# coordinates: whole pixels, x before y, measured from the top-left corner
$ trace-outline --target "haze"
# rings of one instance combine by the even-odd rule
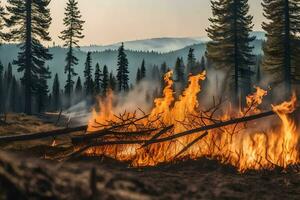
[[[164,37],[191,37],[206,36],[205,28],[209,25],[208,19],[211,15],[210,0],[79,0],[79,5],[83,18],[87,22],[84,26],[85,29],[84,33],[86,37],[79,43],[82,45],[99,44],[97,45],[109,44],[117,42],[141,39]],[[67,0],[52,0],[51,5],[51,13],[53,20],[50,31],[53,41],[57,44],[62,44],[58,36],[63,27],[62,22],[64,14],[64,10]],[[254,16],[254,30],[261,30],[261,24],[263,20],[262,13],[261,0],[249,0],[251,8],[251,12]]]

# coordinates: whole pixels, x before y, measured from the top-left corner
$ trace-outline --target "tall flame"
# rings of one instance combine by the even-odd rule
[[[184,148],[204,133],[198,133],[180,138],[176,140],[149,145],[148,147],[142,149],[140,145],[129,145],[98,147],[89,149],[86,154],[106,155],[124,161],[129,161],[135,166],[152,166],[171,161],[175,159],[196,159],[200,157],[214,158],[224,163],[229,163],[238,168],[241,172],[251,169],[271,169],[277,166],[287,168],[289,165],[300,164],[298,143],[299,141],[299,134],[294,120],[289,115],[296,109],[297,99],[295,94],[290,101],[277,105],[272,106],[273,110],[279,117],[282,123],[272,123],[277,120],[274,120],[232,125],[222,128],[208,131],[208,135],[191,146],[185,151],[178,155]],[[177,100],[174,96],[172,74],[172,72],[168,72],[165,76],[166,87],[163,91],[163,96],[154,100],[155,105],[148,118],[142,122],[145,124],[152,120],[152,126],[159,128],[162,122],[165,126],[174,125],[174,129],[168,133],[170,136],[196,127],[200,124],[204,125],[208,125],[217,121],[228,120],[234,117],[241,117],[253,114],[257,114],[261,112],[259,108],[264,98],[268,92],[256,86],[256,93],[247,96],[246,100],[247,106],[243,112],[233,110],[228,104],[223,106],[217,117],[213,119],[208,117],[200,118],[203,113],[200,109],[204,107],[198,102],[198,95],[201,91],[201,85],[198,83],[205,80],[206,73],[204,72],[195,76],[190,76],[188,86]],[[118,121],[113,112],[112,97],[111,93],[105,101],[100,102],[100,113],[94,111],[90,121],[88,131],[92,132],[100,129],[97,125],[101,124],[104,128],[108,121]],[[136,127],[128,127],[129,131],[135,131]],[[157,118],[161,119],[156,121]]]

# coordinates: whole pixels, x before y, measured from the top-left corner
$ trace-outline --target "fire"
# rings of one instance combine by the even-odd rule
[[[278,166],[286,169],[290,165],[300,164],[299,145],[298,147],[299,137],[295,121],[289,115],[295,111],[297,104],[297,100],[296,95],[293,95],[291,101],[285,102],[279,105],[272,105],[273,111],[278,115],[280,120],[264,120],[257,122],[250,122],[246,124],[236,124],[208,131],[206,137],[196,140],[202,133],[198,133],[182,137],[171,141],[152,144],[142,148],[140,144],[120,145],[113,145],[101,147],[91,148],[85,153],[92,155],[106,155],[122,161],[129,161],[134,166],[153,166],[163,163],[184,159],[196,159],[201,157],[205,157],[218,160],[223,163],[230,164],[236,167],[242,172],[252,169],[256,170],[267,169],[272,169]],[[147,118],[141,120],[143,127],[155,128],[166,127],[174,124],[173,129],[167,133],[168,137],[194,128],[203,126],[234,118],[257,114],[262,111],[258,107],[263,103],[263,99],[268,92],[256,86],[256,92],[246,98],[247,107],[241,111],[236,111],[228,104],[222,105],[219,110],[201,111],[206,109],[199,101],[198,95],[201,91],[201,82],[205,80],[206,73],[204,72],[198,75],[189,77],[189,85],[178,99],[175,98],[173,87],[172,72],[168,72],[165,76],[166,87],[163,91],[163,97],[153,101],[155,105]],[[110,121],[117,123],[121,120],[114,114],[113,100],[114,98],[111,92],[106,99],[100,102],[100,111],[98,114],[94,109],[89,125],[88,132],[98,131],[107,127]],[[137,126],[127,125],[126,131],[138,131]],[[129,113],[128,117],[137,115],[135,113]],[[188,146],[190,146],[185,151],[181,151]],[[152,136],[158,133],[154,132]]]

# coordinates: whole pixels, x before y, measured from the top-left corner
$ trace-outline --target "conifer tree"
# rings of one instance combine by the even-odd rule
[[[77,0],[68,0],[67,5],[65,9],[65,15],[64,22],[65,30],[61,32],[61,36],[60,37],[64,42],[64,46],[68,48],[68,50],[65,61],[66,61],[65,72],[67,75],[67,79],[65,87],[65,91],[67,98],[68,103],[67,107],[71,105],[71,97],[73,90],[74,82],[72,78],[78,74],[74,71],[74,66],[78,65],[78,59],[75,55],[74,49],[79,47],[78,43],[80,39],[84,38],[84,36],[82,32],[83,31],[83,27],[84,21],[81,20],[81,16]]]
[[[120,91],[128,91],[129,89],[129,78],[128,73],[129,75],[128,66],[128,61],[127,56],[125,52],[124,45],[124,43],[123,42],[121,46],[118,50],[118,67],[117,71],[118,89]]]
[[[45,109],[49,102],[48,101],[48,97],[49,89],[47,83],[47,79],[50,79],[51,77],[51,73],[48,66],[47,71],[47,73],[44,73],[39,76],[37,81],[36,94],[35,92],[36,97],[37,107],[37,111],[40,113],[45,110]]]
[[[103,92],[103,96],[105,96],[107,93],[108,92],[110,83],[109,84],[110,80],[108,79],[110,79],[107,66],[105,65],[104,64],[103,71],[103,78],[101,87]]]
[[[88,96],[92,96],[93,94],[94,85],[93,81],[92,72],[92,63],[91,52],[88,52],[87,54],[87,58],[86,58],[84,74],[85,80],[84,84],[85,94]]]
[[[78,78],[76,82],[75,91],[76,95],[82,95],[83,89],[83,88],[80,76],[78,76]]]
[[[271,80],[271,85],[273,86],[279,83],[284,83],[285,87],[285,95],[289,96],[291,95],[292,85],[293,81],[299,81],[297,77],[299,77],[296,73],[299,67],[299,63],[297,60],[300,54],[299,40],[300,28],[300,2],[297,0],[263,0],[264,16],[268,19],[262,26],[266,33],[267,39],[265,43],[263,48],[264,54],[263,62],[262,66],[264,71],[264,74],[269,76]]]
[[[49,6],[50,0],[8,0],[7,10],[10,15],[6,21],[9,28],[11,28],[9,38],[14,41],[21,43],[21,51],[19,52],[18,59],[12,63],[19,66],[18,71],[23,73],[22,84],[24,85],[25,95],[25,114],[32,114],[32,97],[37,88],[38,78],[47,74],[48,72],[45,66],[45,61],[52,59],[52,55],[50,54],[48,49],[41,44],[42,41],[51,41],[48,30],[51,23],[50,11]]]
[[[94,87],[95,87],[94,89],[96,94],[100,94],[101,92],[101,85],[102,81],[101,79],[103,75],[100,69],[100,67],[99,63],[97,63],[95,69],[95,74]]]
[[[111,72],[109,76],[109,87],[112,91],[116,91],[117,87],[117,80],[113,73]]]
[[[52,88],[52,103],[53,101],[52,105],[54,110],[59,110],[61,107],[61,103],[60,88],[60,84],[58,74],[55,74],[55,76]]]
[[[140,71],[140,76],[141,80],[145,79],[146,77],[146,71],[145,60],[143,60],[142,63]]]
[[[190,48],[189,51],[187,61],[187,74],[191,74],[190,73],[194,75],[197,73],[196,64],[196,59],[194,53],[194,49]]]
[[[136,84],[139,84],[142,78],[141,77],[141,72],[140,68],[138,68],[136,78]]]
[[[75,87],[75,100],[77,104],[79,102],[82,101],[83,97],[83,88],[80,76],[78,76]]]
[[[207,44],[207,56],[210,65],[217,69],[221,69],[227,73],[227,79],[231,79],[229,83],[230,86],[229,91],[233,93],[235,97],[233,99],[237,104],[238,100],[238,97],[249,93],[248,88],[249,82],[253,73],[251,67],[255,64],[253,55],[252,54],[253,46],[251,46],[251,42],[255,40],[255,37],[251,37],[250,33],[253,27],[252,22],[253,17],[249,13],[249,9],[248,0],[211,0],[213,15],[214,16],[208,20],[212,23],[208,29],[207,28],[208,36],[213,40]]]
[[[177,58],[175,66],[175,71],[174,69],[175,73],[176,81],[177,82],[184,84],[185,82],[185,77],[183,61],[181,58]]]

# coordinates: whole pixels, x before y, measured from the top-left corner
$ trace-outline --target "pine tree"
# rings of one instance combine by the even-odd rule
[[[109,75],[108,73],[108,69],[106,65],[104,65],[103,70],[103,78],[101,87],[103,92],[103,96],[105,96],[107,93],[109,89],[110,81]]]
[[[49,102],[48,101],[48,97],[49,89],[47,83],[47,79],[50,79],[51,77],[51,73],[48,66],[47,71],[47,73],[45,73],[39,76],[37,81],[36,94],[35,92],[36,97],[37,107],[37,111],[40,113],[44,111]]]
[[[78,103],[82,101],[83,97],[83,87],[82,83],[81,78],[82,77],[78,76],[75,87],[75,102]]]
[[[88,52],[87,54],[87,58],[86,58],[84,74],[85,80],[84,84],[85,94],[88,96],[92,96],[93,94],[93,90],[94,86],[93,88],[94,82],[93,84],[92,69],[92,63],[91,52]]]
[[[64,46],[68,48],[68,50],[65,61],[66,61],[65,72],[67,75],[67,79],[65,87],[65,91],[67,98],[68,103],[67,107],[71,106],[71,97],[73,90],[74,82],[72,78],[78,74],[74,71],[74,66],[78,65],[78,60],[74,52],[74,48],[79,48],[78,44],[80,39],[84,38],[84,35],[82,34],[84,21],[81,20],[81,15],[78,7],[78,3],[77,0],[68,0],[68,1],[67,5],[65,9],[65,13],[64,24],[66,28],[65,30],[61,32],[61,34],[60,38],[65,42]]]
[[[184,84],[185,82],[185,77],[183,61],[181,58],[177,58],[175,66],[175,71],[174,69],[175,73],[176,81],[177,82]]]
[[[128,66],[128,61],[127,56],[125,52],[124,45],[124,43],[123,42],[121,46],[118,50],[118,67],[117,71],[118,89],[120,91],[128,91],[129,89],[129,78],[128,73],[129,75]]]
[[[61,108],[61,103],[60,88],[60,84],[58,74],[56,74],[54,80],[52,88],[52,101],[53,109],[57,111],[58,110]]]
[[[146,71],[145,60],[143,60],[142,63],[140,71],[140,76],[141,80],[145,79],[146,77]]]
[[[49,6],[50,0],[8,0],[7,9],[10,15],[6,21],[9,28],[11,28],[10,40],[17,41],[22,44],[17,60],[12,63],[19,66],[18,71],[23,73],[22,84],[24,85],[25,95],[25,114],[32,114],[32,97],[37,88],[38,81],[39,77],[47,74],[47,69],[45,66],[45,61],[52,59],[52,56],[49,52],[41,43],[41,41],[51,41],[48,30],[51,23],[50,11]]]
[[[100,94],[101,92],[101,85],[102,81],[101,79],[103,75],[100,69],[100,67],[99,63],[97,63],[95,69],[95,74],[94,87],[95,87],[94,89],[96,94]]]
[[[298,76],[295,74],[299,65],[298,58],[300,54],[299,40],[300,28],[300,2],[297,0],[263,0],[264,15],[268,21],[263,23],[262,27],[267,34],[267,39],[263,48],[264,54],[263,62],[262,66],[265,73],[264,74],[268,75],[271,79],[271,85],[275,86],[279,83],[284,83],[285,87],[285,95],[289,96],[291,95],[292,85],[293,81],[297,79]]]
[[[112,72],[111,72],[109,76],[109,87],[112,91],[116,91],[117,87],[117,80],[115,76],[114,76]]]
[[[75,91],[76,95],[82,95],[83,88],[80,76],[78,76],[78,78],[76,82],[76,84]]]
[[[196,59],[194,53],[194,49],[190,48],[189,51],[187,61],[187,74],[191,74],[195,75],[197,73],[196,64]]]
[[[141,72],[140,68],[138,68],[136,78],[136,84],[139,84],[142,78],[141,77]]]
[[[248,87],[251,83],[251,77],[253,74],[251,67],[255,64],[253,55],[252,54],[253,47],[250,43],[255,40],[255,37],[251,37],[250,33],[253,27],[252,22],[253,17],[249,15],[249,9],[248,0],[211,0],[212,5],[213,17],[209,19],[211,26],[207,29],[208,35],[212,40],[207,46],[207,57],[209,61],[215,67],[213,68],[224,70],[227,74],[228,79],[232,78],[229,84],[230,86],[229,91],[235,94],[234,100],[237,104],[239,96],[243,96],[250,92]]]

